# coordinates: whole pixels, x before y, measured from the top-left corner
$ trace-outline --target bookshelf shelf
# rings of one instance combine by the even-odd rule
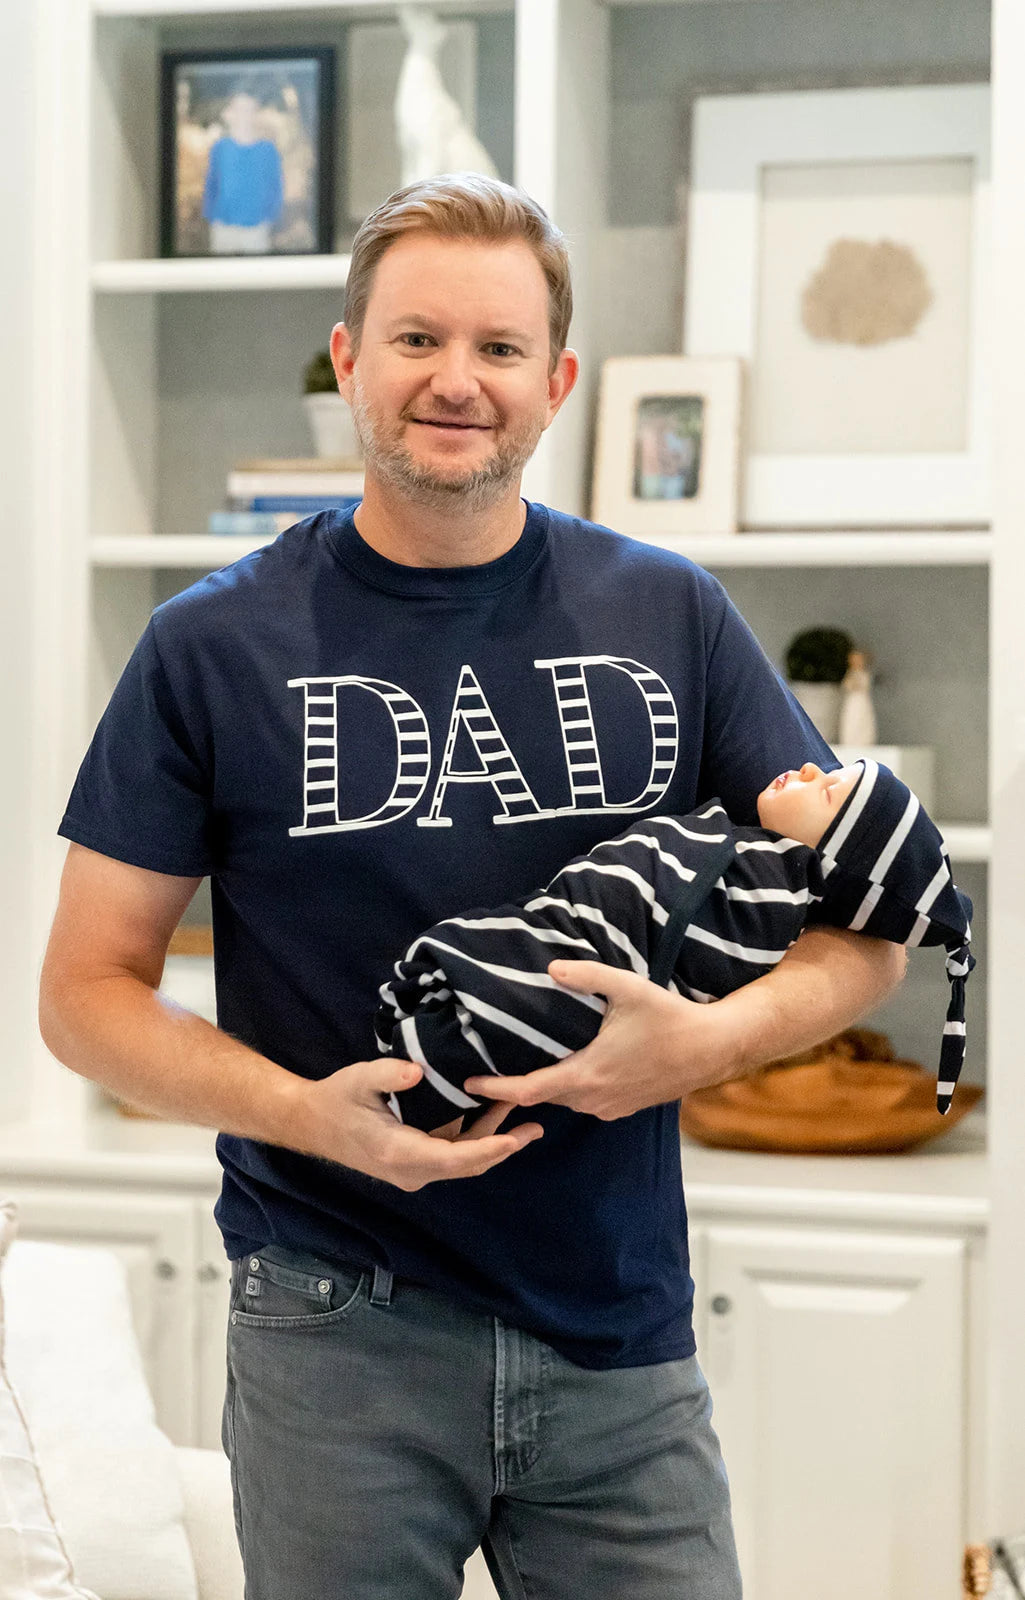
[[[203,258],[179,260],[150,259],[97,261],[93,265],[91,275],[92,287],[98,294],[139,294],[319,289],[345,286],[351,257],[339,255],[286,256],[253,258]]]
[[[273,542],[273,537],[217,536],[201,535],[160,535],[137,537],[99,536],[90,542],[90,562],[93,567],[150,569],[169,568],[213,571]]]
[[[283,15],[358,12],[361,20],[365,20],[368,14],[394,15],[394,5],[384,0],[92,0],[91,9],[94,16],[130,19],[190,18],[264,15],[278,13]],[[441,0],[436,9],[454,11],[462,15],[511,9],[508,0]]]
[[[965,862],[989,862],[992,852],[992,828],[984,824],[945,822],[937,823],[952,861]]]
[[[705,567],[834,567],[989,566],[992,550],[992,535],[988,531],[906,530],[887,531],[742,532],[735,535],[684,536],[636,534],[632,536],[682,553]]]

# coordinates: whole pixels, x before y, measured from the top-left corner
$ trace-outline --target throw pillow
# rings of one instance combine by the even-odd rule
[[[124,1265],[112,1250],[19,1239],[12,1245],[2,1271],[7,1310],[7,1365],[21,1398],[52,1507],[79,1580],[107,1600],[197,1600],[196,1576],[184,1524],[184,1506],[174,1447],[157,1426],[134,1327]]]
[[[53,1516],[20,1400],[8,1377],[4,1355],[5,1312],[2,1288],[0,1284],[0,1600],[97,1600],[95,1595],[77,1584],[68,1553]],[[0,1263],[6,1254],[16,1231],[16,1209],[11,1201],[0,1201]]]

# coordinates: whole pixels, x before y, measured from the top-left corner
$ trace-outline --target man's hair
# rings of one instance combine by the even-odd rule
[[[566,239],[539,205],[519,189],[481,174],[445,174],[421,180],[396,191],[362,222],[354,240],[345,297],[345,320],[355,353],[358,349],[377,265],[392,244],[410,234],[495,243],[521,239],[529,245],[542,270],[548,287],[550,358],[552,369],[566,344],[572,311],[572,292]]]

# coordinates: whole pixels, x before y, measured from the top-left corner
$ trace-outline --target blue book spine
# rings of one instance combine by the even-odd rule
[[[208,533],[213,536],[274,537],[282,530],[278,518],[274,513],[257,511],[215,511],[210,513],[208,521]]]
[[[301,515],[309,515],[320,511],[341,508],[359,504],[360,496],[316,496],[262,495],[251,498],[248,509],[254,512],[295,512]]]

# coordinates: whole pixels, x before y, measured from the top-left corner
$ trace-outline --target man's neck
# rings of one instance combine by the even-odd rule
[[[439,508],[407,499],[368,474],[364,485],[364,497],[355,514],[355,525],[362,539],[379,554],[398,564],[421,567],[452,567],[482,565],[499,558],[517,543],[525,522],[526,508],[516,483],[499,502],[483,510],[470,510],[454,495],[451,506]]]

